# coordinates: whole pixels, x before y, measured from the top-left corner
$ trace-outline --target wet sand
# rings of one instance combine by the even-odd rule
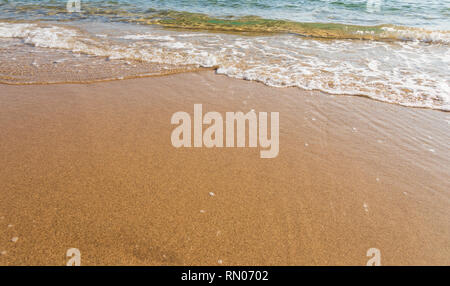
[[[82,265],[366,265],[368,248],[378,248],[381,252],[381,265],[450,265],[450,138],[448,113],[432,110],[408,108],[379,102],[360,97],[334,96],[292,88],[271,88],[258,83],[232,79],[208,71],[101,83],[12,86],[0,84],[0,258],[0,265],[66,265],[66,250],[73,247],[80,249]],[[169,121],[175,111],[193,112],[194,103],[203,103],[203,111],[275,111],[280,113],[280,152],[276,159],[260,159],[258,148],[173,148],[169,137],[174,128]]]

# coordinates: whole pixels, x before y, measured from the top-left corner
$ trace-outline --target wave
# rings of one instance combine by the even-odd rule
[[[216,68],[217,73],[236,78],[258,81],[273,87],[298,87],[309,90],[319,90],[333,94],[360,95],[387,102],[416,107],[424,107],[450,111],[449,52],[448,46],[440,44],[428,44],[430,37],[438,37],[434,35],[422,36],[422,41],[407,42],[353,41],[338,39],[324,41],[319,39],[299,37],[291,34],[246,36],[233,34],[172,31],[150,27],[136,29],[135,24],[129,31],[122,26],[118,29],[111,29],[110,22],[102,35],[88,32],[68,25],[54,24],[0,22],[0,38],[16,38],[31,46],[42,48],[58,49],[115,60],[121,60],[165,64],[177,66],[193,65],[197,67]],[[412,37],[407,33],[403,33],[400,37]],[[386,33],[400,33],[386,29]]]
[[[91,3],[83,3],[81,13],[68,13],[64,5],[54,3],[53,5],[45,4],[23,4],[12,9],[16,13],[22,13],[35,20],[54,20],[61,21],[80,20],[94,17],[101,17],[113,22],[137,23],[143,25],[156,25],[168,28],[196,30],[254,35],[288,33],[303,37],[330,39],[343,39],[389,41],[417,41],[429,43],[450,44],[450,32],[445,30],[429,30],[422,28],[416,28],[398,25],[392,25],[388,24],[371,26],[363,25],[354,25],[338,23],[325,23],[303,22],[275,19],[267,19],[257,16],[238,16],[215,17],[206,14],[172,10],[140,9],[129,7],[124,3],[117,7],[107,3]]]
[[[430,43],[435,43],[450,44],[450,32],[446,31],[434,31],[421,28],[416,28],[392,25],[382,25],[372,26],[352,25],[336,23],[321,23],[297,22],[282,20],[265,19],[255,16],[248,16],[228,19],[226,18],[216,18],[203,14],[173,11],[160,11],[151,15],[132,20],[134,22],[152,25],[159,25],[164,27],[201,30],[217,32],[228,32],[252,34],[283,33],[289,33],[304,37],[331,39],[377,40],[378,41],[418,41]]]

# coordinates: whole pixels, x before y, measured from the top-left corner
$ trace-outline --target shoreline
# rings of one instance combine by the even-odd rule
[[[6,230],[0,234],[0,251],[8,252],[0,257],[0,265],[65,265],[67,248],[80,248],[83,265],[220,265],[275,265],[366,265],[368,248],[380,248],[382,265],[449,265],[450,207],[449,178],[448,115],[437,110],[406,107],[356,96],[327,95],[322,92],[302,90],[298,88],[273,88],[260,83],[216,75],[212,70],[83,84],[3,85],[0,100],[1,158],[0,227]],[[170,116],[177,111],[192,113],[194,103],[202,103],[205,111],[230,112],[255,110],[280,113],[280,148],[278,158],[259,159],[259,148],[173,148],[169,137],[174,127],[170,123]]]
[[[176,70],[178,69],[171,70],[166,73],[143,75],[128,76],[120,78],[103,79],[82,81],[49,82],[35,82],[27,83],[21,82],[17,83],[0,81],[0,85],[23,86],[32,86],[61,85],[67,84],[76,85],[91,84],[129,80],[150,78],[189,73],[195,73],[207,71],[213,71],[216,76],[221,76],[236,80],[253,82],[257,84],[261,84],[269,88],[280,89],[297,89],[301,92],[311,92],[324,94],[330,96],[355,97],[359,97],[382,103],[395,105],[406,108],[418,109],[433,110],[446,113],[450,111],[434,107],[422,106],[411,106],[370,97],[370,96],[362,94],[336,94],[316,89],[309,90],[299,87],[294,86],[276,87],[268,85],[261,81],[235,78],[228,76],[225,74],[218,74],[217,72],[218,66],[214,66],[212,67],[201,67],[193,68],[190,70],[182,69]]]
[[[240,79],[257,81],[273,87],[296,87],[308,90],[318,90],[331,94],[362,96],[377,100],[406,106],[449,111],[446,73],[439,69],[433,63],[442,61],[446,51],[446,45],[427,41],[437,35],[428,35],[423,42],[389,42],[350,40],[341,41],[300,38],[288,33],[275,36],[254,36],[250,37],[220,33],[182,32],[159,27],[134,25],[129,23],[103,23],[79,22],[75,21],[63,25],[57,21],[47,25],[35,23],[5,23],[0,25],[0,75],[2,83],[86,83],[165,74],[183,71],[217,68],[217,73]],[[416,56],[410,56],[411,50]],[[343,52],[351,49],[351,53]]]

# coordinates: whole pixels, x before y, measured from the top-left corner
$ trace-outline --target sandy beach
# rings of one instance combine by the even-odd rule
[[[366,265],[368,248],[380,249],[382,265],[450,265],[450,185],[449,114],[442,111],[404,107],[354,96],[335,96],[293,88],[272,88],[259,83],[234,79],[205,71],[164,76],[87,84],[23,85],[0,85],[0,261],[0,265],[66,265],[66,250],[73,247],[80,249],[82,265]],[[277,158],[261,160],[258,148],[173,148],[170,139],[172,129],[170,118],[174,112],[185,111],[192,114],[195,103],[202,103],[204,111],[257,111],[280,112],[280,150]]]

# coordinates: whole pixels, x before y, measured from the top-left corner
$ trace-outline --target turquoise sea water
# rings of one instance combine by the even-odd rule
[[[370,25],[391,24],[415,27],[424,27],[436,29],[450,29],[450,0],[329,0],[200,0],[160,0],[154,1],[132,0],[111,0],[107,1],[95,0],[83,0],[80,4],[101,9],[122,10],[137,13],[154,13],[159,11],[170,10],[205,14],[216,17],[237,16],[257,16],[266,19],[288,20],[298,22],[339,23],[361,25]],[[63,6],[68,2],[64,0],[24,0],[20,1],[0,0],[0,17],[13,16],[23,19],[42,16],[49,10]],[[22,15],[18,16],[14,7],[25,7],[29,5],[32,9],[24,11]]]
[[[0,0],[0,59],[10,60],[20,44],[25,46],[24,51],[32,47],[49,54],[61,51],[98,58],[89,65],[101,64],[101,59],[176,65],[192,65],[200,67],[216,67],[218,73],[242,79],[259,81],[274,87],[296,86],[308,90],[316,89],[335,94],[361,95],[383,101],[416,107],[426,107],[450,111],[450,0],[391,0],[276,0],[175,0],[143,1],[137,0],[81,1],[80,11],[72,12],[67,10],[67,1],[59,0]],[[2,72],[0,67],[0,77],[4,80],[21,82],[14,78],[14,72]]]

